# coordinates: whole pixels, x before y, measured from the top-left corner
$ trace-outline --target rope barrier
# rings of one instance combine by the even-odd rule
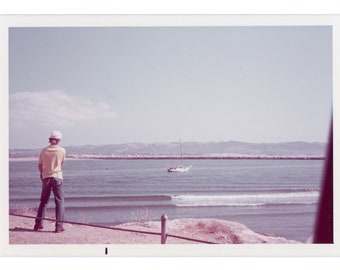
[[[76,225],[86,226],[91,227],[105,229],[117,230],[121,231],[132,232],[149,234],[156,235],[160,235],[160,233],[156,232],[143,231],[127,229],[120,228],[116,228],[98,225],[81,223],[79,222],[65,221],[61,221],[64,223]],[[36,217],[32,216],[23,215],[17,214],[11,214],[9,215],[21,217],[28,218],[36,219]],[[53,219],[45,218],[39,218],[42,220],[50,221],[54,222],[57,220]]]
[[[154,235],[158,235],[162,236],[162,233],[156,232],[144,231],[128,229],[119,228],[90,224],[83,223],[70,221],[62,221],[63,223],[75,225],[85,226],[103,229],[107,229],[121,231],[139,233]],[[208,244],[218,244],[216,243],[202,240],[198,239],[190,238],[166,233],[165,237],[171,237],[185,240],[203,243]],[[31,216],[18,214],[11,213],[8,215],[26,218],[36,219],[36,217],[35,216]],[[50,221],[55,222],[56,220],[55,219],[45,218],[39,218],[42,220]]]

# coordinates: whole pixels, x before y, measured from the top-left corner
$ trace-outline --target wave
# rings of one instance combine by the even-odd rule
[[[257,193],[261,192],[270,193],[287,193],[306,192],[311,192],[315,191],[316,192],[320,192],[321,189],[319,188],[275,188],[271,189],[257,189],[251,190],[253,189],[247,189],[247,192],[250,193]],[[244,193],[244,191],[240,190],[239,189],[239,193]]]
[[[65,200],[66,207],[74,208],[121,207],[145,206],[156,207],[174,206],[175,207],[198,207],[221,206],[251,206],[301,204],[314,204],[318,202],[320,191],[312,189],[302,189],[300,190],[287,190],[279,192],[275,191],[267,192],[268,191],[254,192],[243,194],[238,193],[228,194],[204,194],[200,195],[196,194],[164,195],[144,195],[100,196],[66,197]],[[28,198],[24,199],[10,200],[11,205],[19,204],[28,205],[38,205],[38,199]],[[50,201],[53,201],[53,196],[51,196]]]
[[[69,208],[93,208],[103,207],[101,208],[110,207],[120,207],[143,206],[172,205],[171,203],[172,197],[168,195],[123,195],[121,196],[69,196],[65,197],[65,206]],[[35,198],[14,198],[10,199],[10,208],[17,208],[21,205],[31,207],[36,207],[39,203],[39,197]],[[49,206],[53,205],[54,196],[50,195]]]
[[[129,195],[125,196],[124,195],[120,196],[94,196],[74,197],[68,197],[64,199],[70,202],[85,201],[92,201],[99,202],[97,201],[106,202],[115,202],[122,201],[120,202],[133,201],[171,201],[172,197],[168,195]]]
[[[65,198],[66,204],[72,207],[118,207],[145,206],[149,206],[166,205],[171,204],[172,197],[167,195],[129,195],[125,196],[102,196],[94,197],[90,196],[86,197],[73,197]]]
[[[180,195],[172,197],[172,202],[179,207],[186,207],[221,206],[257,206],[266,205],[299,204],[314,204],[318,202],[319,195],[319,191],[303,191],[299,192],[270,193],[244,194],[239,194],[217,195]]]

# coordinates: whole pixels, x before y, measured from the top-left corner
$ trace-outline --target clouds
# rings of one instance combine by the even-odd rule
[[[23,126],[33,122],[48,126],[52,125],[62,127],[73,126],[79,123],[85,123],[102,119],[112,119],[116,117],[116,114],[107,102],[95,102],[88,97],[78,96],[72,96],[61,90],[48,90],[50,91],[38,92],[21,92],[15,93],[10,96],[10,119],[11,123],[17,126]]]

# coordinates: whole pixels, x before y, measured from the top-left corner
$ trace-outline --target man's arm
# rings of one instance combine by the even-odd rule
[[[42,179],[43,165],[39,163],[38,166],[38,168],[40,173],[40,177],[41,181]]]

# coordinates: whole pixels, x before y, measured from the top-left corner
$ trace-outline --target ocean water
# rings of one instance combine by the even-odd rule
[[[109,225],[135,221],[159,220],[164,213],[169,219],[186,218],[218,218],[242,223],[255,232],[273,234],[304,242],[312,235],[322,179],[324,160],[188,160],[184,163],[194,166],[186,173],[168,173],[166,169],[170,164],[170,160],[84,160],[68,159],[63,167],[65,200],[66,208],[65,219],[69,221],[83,222],[92,224]],[[23,161],[17,160],[9,162],[9,188],[10,208],[26,208],[37,209],[40,197],[41,185],[36,161]],[[52,194],[47,214],[54,215],[54,203]]]

